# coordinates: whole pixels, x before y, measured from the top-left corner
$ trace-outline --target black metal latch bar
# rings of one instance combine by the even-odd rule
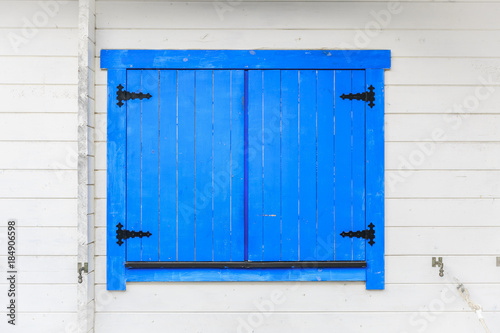
[[[368,224],[369,229],[358,231],[353,232],[353,231],[346,232],[344,231],[340,234],[342,237],[346,237],[346,236],[351,238],[355,237],[356,238],[362,238],[368,240],[370,245],[373,246],[375,237],[375,232],[373,223]]]
[[[120,107],[124,104],[123,101],[131,100],[135,99],[139,99],[141,100],[145,98],[148,99],[152,97],[152,95],[148,93],[147,94],[130,92],[126,91],[123,90],[124,87],[120,84],[120,85],[116,87],[118,88],[117,95],[117,101],[118,99],[117,105]]]
[[[368,104],[372,109],[375,104],[374,102],[375,100],[375,95],[374,88],[371,84],[369,88],[369,90],[362,93],[357,93],[355,94],[351,93],[347,94],[349,95],[343,94],[340,96],[343,100],[347,99],[351,100],[355,99],[356,100],[361,100],[367,102],[371,102]]]
[[[124,242],[122,241],[130,238],[134,238],[139,237],[137,238],[149,237],[152,235],[149,231],[145,232],[141,231],[135,232],[137,231],[132,231],[125,229],[122,230],[123,226],[120,222],[117,226],[116,238],[118,239],[117,243],[120,247]]]

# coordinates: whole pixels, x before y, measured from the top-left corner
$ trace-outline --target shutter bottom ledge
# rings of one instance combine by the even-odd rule
[[[234,262],[210,262],[206,261],[174,262],[144,262],[130,261],[125,263],[125,267],[130,268],[211,268],[237,268],[241,269],[276,268],[363,268],[367,267],[366,261],[256,261]]]

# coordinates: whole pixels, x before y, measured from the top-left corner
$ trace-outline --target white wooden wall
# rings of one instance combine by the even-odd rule
[[[256,332],[484,332],[475,315],[455,292],[455,287],[447,285],[454,275],[468,286],[473,300],[483,306],[485,319],[492,331],[500,331],[500,267],[496,267],[495,257],[500,255],[500,91],[500,2],[448,1],[379,2],[331,1],[300,2],[291,1],[182,2],[97,1],[97,54],[102,49],[336,49],[340,48],[391,49],[393,56],[392,70],[386,72],[386,175],[387,179],[386,210],[386,262],[387,282],[385,291],[366,291],[363,283],[129,283],[126,292],[105,292],[105,175],[106,71],[97,72],[96,84],[97,122],[101,129],[96,145],[97,246],[96,291],[96,332],[124,331],[173,332],[251,332],[250,327]],[[440,279],[437,268],[430,267],[432,256],[443,256],[447,276]],[[396,14],[377,20],[372,13],[387,11],[390,6]],[[475,93],[484,81],[492,81],[479,91],[480,96],[489,94],[475,105]],[[283,300],[269,306],[273,292],[283,293]],[[453,108],[465,104],[462,111]]]
[[[298,1],[169,2],[155,1],[96,1],[96,68],[99,68],[99,53],[102,48],[147,49],[392,49],[393,67],[386,74],[386,290],[366,292],[364,283],[305,282],[239,283],[129,283],[125,292],[106,292],[106,238],[106,71],[96,70],[95,167],[96,257],[95,280],[95,332],[187,332],[219,333],[224,332],[373,332],[380,333],[447,332],[460,333],[483,332],[478,319],[456,292],[453,277],[460,279],[470,291],[471,299],[483,307],[485,319],[492,333],[500,331],[500,269],[494,262],[500,254],[500,62],[500,1],[414,1],[394,2],[372,1]],[[69,2],[16,51],[5,36],[10,32],[21,34],[25,16],[29,21],[41,8],[37,1],[0,1],[0,198],[0,222],[15,217],[21,226],[20,326],[11,332],[67,332],[76,320],[77,190],[77,2]],[[432,256],[443,256],[446,276],[440,279],[437,268],[430,267]],[[391,18],[376,16],[392,6]],[[0,269],[6,262],[0,248]],[[4,331],[5,320],[0,320],[0,331]],[[0,233],[1,245],[5,238],[3,229]]]
[[[78,1],[57,2],[53,1],[0,1],[0,305],[1,311],[0,332],[41,332],[45,333],[64,332],[76,332],[77,324],[77,194],[77,105]],[[13,218],[18,220],[18,269],[17,326],[7,325],[6,308],[7,304],[6,265],[6,221]]]

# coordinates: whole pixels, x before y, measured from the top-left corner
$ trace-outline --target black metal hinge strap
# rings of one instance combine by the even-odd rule
[[[118,99],[117,105],[120,107],[124,104],[123,101],[131,100],[135,99],[139,99],[141,100],[145,98],[148,99],[152,97],[152,95],[148,93],[147,94],[141,93],[137,93],[125,91],[122,89],[124,88],[120,83],[120,85],[116,87],[118,88],[117,93],[117,101]]]
[[[370,245],[373,246],[375,243],[374,238],[375,240],[375,232],[373,223],[368,224],[369,229],[364,230],[360,231],[354,231],[356,232],[351,231],[347,232],[343,231],[340,235],[343,237],[358,238],[362,238],[368,240]]]
[[[122,230],[123,226],[120,222],[117,226],[116,238],[118,239],[117,243],[120,247],[124,242],[122,241],[131,238],[138,238],[149,237],[152,235],[149,231],[145,232],[141,231],[135,232],[137,231],[132,231],[125,229]]]
[[[343,94],[340,96],[343,100],[347,99],[351,100],[356,99],[354,100],[359,100],[367,102],[371,102],[368,104],[372,109],[375,104],[374,102],[375,100],[375,95],[374,88],[371,84],[369,88],[369,90],[362,93],[357,93],[355,94],[351,93],[347,94],[349,95]]]

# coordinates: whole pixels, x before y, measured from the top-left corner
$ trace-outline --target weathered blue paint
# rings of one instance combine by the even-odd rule
[[[263,87],[264,71],[260,70],[248,71],[248,74],[248,156],[248,184],[247,182],[248,191],[248,260],[253,261],[263,261],[263,236],[264,232],[263,221],[264,208],[263,199],[263,155],[262,151],[263,133]]]
[[[177,98],[178,108],[178,152],[177,156],[178,162],[177,193],[178,199],[177,212],[178,235],[177,233],[178,253],[178,261],[191,261],[195,260],[195,194],[194,188],[195,182],[195,149],[194,145],[195,133],[195,71],[191,70],[180,70],[178,73],[178,94]]]
[[[160,139],[159,143],[160,165],[160,190],[159,194],[160,208],[160,221],[159,232],[160,238],[159,253],[161,261],[177,261],[177,155],[177,71],[173,70],[168,71],[160,71],[160,87],[159,91],[160,105]]]
[[[281,105],[282,111],[281,138],[282,170],[281,191],[282,195],[281,200],[281,206],[287,208],[282,210],[282,240],[281,259],[284,261],[298,261],[298,225],[299,221],[298,208],[298,112],[298,92],[299,72],[296,70],[283,70],[281,74]]]
[[[334,172],[334,158],[335,154],[334,149],[334,70],[319,70],[317,76],[317,152],[317,231],[316,238],[317,260],[334,260],[334,248],[333,241],[335,233],[334,212],[335,205],[334,196],[335,183]]]
[[[390,68],[390,51],[385,50],[263,50],[101,50],[101,68],[121,68],[125,69],[140,68],[185,69],[310,69],[314,70],[321,69],[347,69]]]
[[[213,199],[213,187],[214,155],[216,152],[212,138],[212,131],[215,123],[214,118],[214,96],[213,76],[214,74],[212,70],[196,70],[195,87],[195,163],[196,167],[195,172],[195,195],[196,199],[194,219],[195,221],[195,243],[196,261],[212,261],[214,257],[213,243],[216,239],[213,233],[214,227],[214,222],[217,218],[212,211]],[[229,234],[222,233],[217,235],[223,240],[227,238]],[[223,187],[222,191],[229,190]],[[180,137],[184,134],[179,133]]]
[[[146,281],[155,282],[199,281],[364,281],[366,277],[366,272],[364,268],[325,268],[321,269],[313,268],[296,268],[284,269],[280,268],[270,269],[213,269],[209,268],[205,269],[148,269],[126,268],[126,282],[142,282]]]
[[[230,127],[231,143],[230,170],[231,174],[229,179],[230,185],[231,206],[230,219],[230,236],[231,246],[230,261],[241,261],[245,260],[245,212],[245,160],[244,156],[245,142],[245,75],[243,70],[234,70],[230,72],[230,114],[231,120]]]
[[[375,88],[375,106],[371,109],[367,109],[366,116],[366,224],[374,223],[375,227],[375,242],[374,246],[366,245],[366,251],[367,268],[366,285],[367,289],[384,289],[385,274],[384,263],[384,246],[385,242],[384,213],[385,202],[384,189],[384,70],[366,70],[366,90],[372,84]]]
[[[117,224],[126,225],[126,112],[121,108],[117,106],[116,95],[118,85],[126,83],[126,70],[121,70],[109,69],[108,74],[107,99],[107,193],[107,286],[108,290],[125,290],[125,260],[126,246],[118,246],[116,238]]]
[[[280,162],[281,157],[280,146],[280,74],[280,70],[268,70],[263,72],[263,103],[262,107],[263,121],[263,135],[262,139],[263,153],[264,158],[263,163],[263,180],[262,184],[263,198],[263,255],[262,261],[279,261],[281,256],[281,231],[280,220],[281,216],[280,197],[281,197],[280,180],[281,167]]]
[[[141,189],[142,183],[142,155],[142,102],[139,100],[134,100],[125,103],[121,108],[126,109],[127,119],[126,129],[127,133],[126,153],[127,159],[126,171],[127,169],[126,194],[127,214],[125,228],[132,231],[142,231],[142,218],[141,214],[142,202]],[[127,261],[142,261],[142,242],[141,238],[132,238],[125,241],[127,252]],[[133,70],[135,71],[127,71],[127,83],[126,87],[127,91],[138,92],[142,91],[142,71]]]
[[[142,127],[141,168],[142,172],[141,181],[141,223],[140,227],[144,232],[148,231],[152,233],[150,237],[140,239],[141,250],[142,254],[142,261],[159,261],[159,181],[160,176],[159,169],[159,106],[160,102],[159,97],[159,70],[142,70],[142,92],[152,94],[151,98],[136,102],[141,105],[142,123]]]
[[[352,215],[352,230],[354,231],[367,229],[367,224],[365,220],[365,162],[365,148],[366,144],[365,135],[365,115],[366,109],[370,110],[366,102],[352,101],[352,150],[351,154],[352,180],[352,191],[351,195]],[[365,260],[365,251],[366,240],[359,238],[352,238],[352,260]],[[365,91],[365,71],[355,70],[352,73],[352,91],[355,93],[360,93]]]
[[[112,66],[108,73],[108,290],[125,290],[125,281],[259,281],[294,280],[367,281],[367,289],[384,289],[384,237],[383,79],[383,69],[390,66],[390,51],[338,51],[328,54],[322,51],[159,51],[103,51],[102,67]],[[195,260],[240,261],[246,259],[245,250],[251,260],[364,260],[366,254],[367,269],[138,269],[124,268],[125,261],[182,261]],[[116,243],[116,225],[119,221],[131,230],[152,231],[151,239],[130,239],[120,248]],[[121,83],[130,91],[152,93],[152,99],[128,101],[121,109],[116,106],[116,86]],[[365,240],[340,237],[340,231],[363,230],[369,222],[376,225],[375,246],[367,246]],[[340,100],[340,95],[365,91],[372,84],[376,89],[375,108],[369,109],[363,101]],[[208,197],[203,192],[209,184],[227,195]],[[280,70],[214,70],[210,68],[260,68]],[[128,70],[115,68],[179,68],[179,70]],[[230,175],[227,182],[215,175],[218,171]],[[245,232],[249,233],[248,250],[245,243]],[[368,70],[359,70],[337,70],[343,68]]]
[[[299,154],[298,158],[299,166],[299,240],[299,260],[316,260],[316,95],[316,70],[301,70],[299,73],[299,104],[298,117],[299,121],[298,130],[298,144]]]

